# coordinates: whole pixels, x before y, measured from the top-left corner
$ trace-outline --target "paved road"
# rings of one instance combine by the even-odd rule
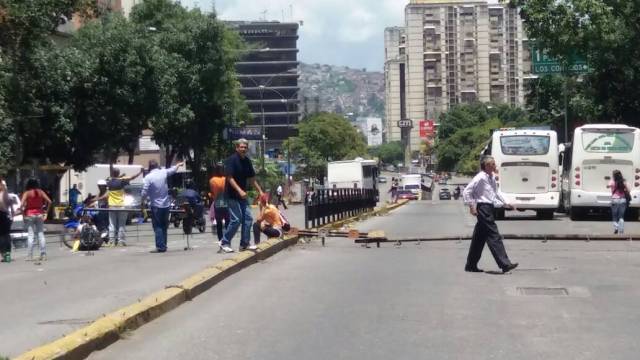
[[[101,315],[131,303],[168,285],[177,283],[196,272],[230,256],[216,253],[218,248],[208,226],[207,233],[194,235],[191,240],[192,251],[183,251],[186,242],[181,229],[170,228],[169,251],[164,254],[148,254],[155,247],[150,224],[128,227],[128,247],[104,248],[90,256],[85,253],[71,253],[57,241],[48,243],[48,261],[38,264],[23,261],[26,255],[26,249],[19,249],[13,252],[15,261],[10,264],[0,264],[0,302],[2,309],[0,320],[0,356],[15,356],[33,347],[56,339],[90,322]],[[291,223],[299,227],[303,224],[304,213],[302,205],[294,205],[286,212]],[[237,249],[240,240],[236,236],[231,245]]]
[[[636,301],[640,293],[637,279],[640,268],[640,245],[636,242],[567,242],[507,241],[506,245],[511,258],[521,263],[520,268],[507,275],[462,272],[469,241],[395,245],[385,244],[380,248],[367,249],[343,239],[330,239],[323,249],[317,241],[298,246],[228,278],[200,297],[132,333],[125,339],[100,352],[94,353],[90,359],[321,359],[422,359],[635,359],[640,349],[636,336],[640,327]],[[422,201],[406,205],[388,216],[372,218],[359,226],[363,230],[382,229],[392,236],[413,236],[425,234],[470,232],[473,222],[459,202]],[[498,224],[505,231],[535,232],[542,231],[583,231],[593,233],[611,230],[608,222],[583,222],[574,224],[562,217],[552,221],[510,220]],[[486,250],[480,266],[488,270],[498,270]],[[629,230],[638,232],[639,224],[633,223]]]

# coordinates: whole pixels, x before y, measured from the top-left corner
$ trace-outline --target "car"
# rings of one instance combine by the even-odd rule
[[[23,215],[19,214],[13,217],[13,221],[11,225],[10,234],[11,240],[15,248],[23,248],[27,246],[28,233],[24,222]],[[13,193],[8,194],[14,203],[12,207],[14,214],[17,214],[21,206],[21,202],[19,196]]]
[[[125,186],[124,190],[125,192],[125,196],[124,200],[125,204],[125,208],[134,209],[140,209],[142,205],[141,195],[143,184],[130,184]],[[127,223],[129,224],[135,219],[139,218],[141,214],[133,212],[129,212],[127,218]],[[150,215],[150,211],[146,211],[143,221],[145,222],[149,219]]]
[[[439,199],[442,200],[451,200],[451,193],[448,188],[444,188],[439,191]]]
[[[398,190],[397,196],[398,198],[399,199],[418,200],[418,195],[413,192],[410,190]]]
[[[378,178],[378,182],[381,183],[387,183],[387,178],[383,176],[381,176]]]

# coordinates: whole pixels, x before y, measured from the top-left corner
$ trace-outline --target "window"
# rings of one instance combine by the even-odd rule
[[[502,136],[500,139],[502,153],[506,155],[544,155],[548,153],[550,145],[550,140],[549,136],[525,135],[515,135],[513,136]]]
[[[618,131],[612,130],[599,129],[595,130],[583,130],[582,137],[583,147],[585,151],[595,153],[628,153],[632,151],[634,144],[634,135],[633,131],[626,130]]]

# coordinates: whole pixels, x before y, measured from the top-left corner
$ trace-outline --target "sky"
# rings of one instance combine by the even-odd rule
[[[384,28],[390,26],[401,26],[404,22],[404,8],[409,0],[214,0],[219,18],[223,20],[270,20],[304,22],[299,31],[298,49],[300,49],[299,60],[303,62],[345,66],[353,68],[365,68],[370,71],[382,71],[384,64]],[[212,8],[213,0],[180,0],[185,7],[197,6],[207,11]]]

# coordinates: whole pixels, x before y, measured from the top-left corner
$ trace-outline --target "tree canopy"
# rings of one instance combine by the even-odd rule
[[[640,28],[640,2],[633,0],[511,0],[512,5],[521,7],[521,14],[529,39],[534,39],[540,48],[547,49],[551,55],[567,61],[573,53],[585,57],[591,70],[585,75],[583,83],[574,85],[579,96],[572,97],[573,105],[580,111],[585,112],[586,116],[581,121],[591,121],[622,122],[636,126],[640,125],[640,120],[637,115],[640,111]]]
[[[298,124],[299,135],[290,140],[291,151],[305,163],[306,167],[301,171],[306,175],[321,179],[325,176],[327,162],[343,160],[364,156],[367,151],[367,146],[363,136],[345,119],[341,116],[336,114],[323,112],[311,115]]]
[[[399,141],[394,141],[386,143],[379,146],[370,148],[369,153],[373,156],[379,158],[380,161],[386,164],[394,164],[398,162],[402,162],[404,158],[404,151],[402,143]]]

